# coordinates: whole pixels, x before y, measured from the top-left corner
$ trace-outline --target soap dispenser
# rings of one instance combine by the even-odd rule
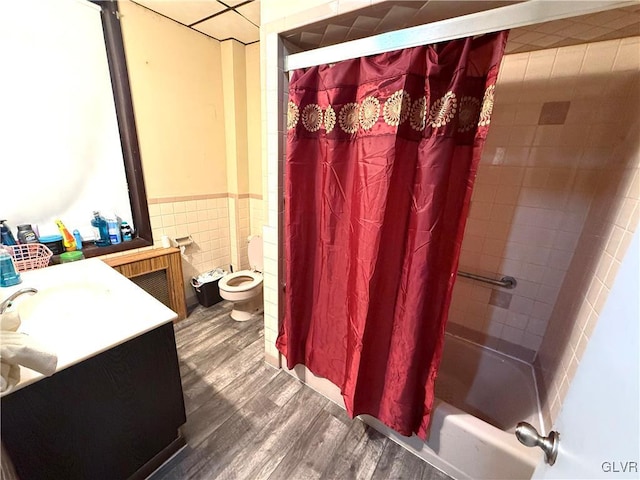
[[[6,223],[6,220],[0,220],[0,229],[1,243],[8,246],[16,245],[17,243],[14,237],[10,228]]]
[[[20,274],[17,272],[12,256],[3,249],[0,248],[0,287],[8,287],[16,285],[21,282]]]

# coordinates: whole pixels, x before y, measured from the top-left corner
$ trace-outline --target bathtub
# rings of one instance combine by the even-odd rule
[[[539,432],[543,431],[536,386],[531,366],[521,361],[450,334],[446,334],[444,351],[436,385],[436,396],[428,440],[424,442],[416,437],[404,437],[368,415],[359,416],[365,422],[455,479],[529,479],[543,456],[541,449],[528,448],[518,442],[514,433],[517,423],[522,420],[531,423]],[[315,376],[304,367],[298,364],[290,373],[340,405],[344,405],[338,388],[325,379]]]
[[[446,333],[444,350],[436,384],[436,397],[428,439],[426,444],[416,437],[405,437],[388,428],[372,417],[366,416],[363,420],[430,463],[456,479],[530,479],[538,462],[543,458],[542,450],[525,447],[517,441],[514,433],[517,422],[526,421],[543,432],[537,391],[532,367],[521,361],[455,336]]]

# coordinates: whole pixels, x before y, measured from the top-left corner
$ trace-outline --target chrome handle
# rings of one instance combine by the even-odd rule
[[[467,272],[462,271],[458,271],[456,275],[463,277],[505,288],[512,289],[517,286],[517,282],[515,278],[510,276],[503,276],[500,280],[496,280],[491,278]]]
[[[526,422],[519,422],[516,428],[515,434],[518,440],[524,445],[528,447],[540,447],[545,454],[545,460],[547,464],[552,465],[555,463],[558,453],[559,433],[555,431],[551,431],[547,437],[541,436],[533,426]]]

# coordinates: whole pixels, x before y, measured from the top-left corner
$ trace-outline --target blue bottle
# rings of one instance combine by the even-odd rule
[[[0,287],[7,287],[15,285],[20,283],[21,279],[20,275],[16,270],[15,265],[11,256],[4,250],[0,249]]]
[[[77,250],[81,250],[83,249],[82,238],[80,233],[76,228],[73,232],[73,234],[76,244],[76,248]]]
[[[104,217],[100,216],[99,211],[93,211],[94,218],[91,220],[91,224],[94,230],[95,244],[100,247],[112,245],[109,238],[108,224]]]
[[[109,218],[107,221],[109,238],[112,245],[114,245],[122,243],[120,228],[119,221],[115,218]]]
[[[1,243],[8,246],[16,245],[17,243],[9,227],[6,223],[6,220],[0,220],[0,231]]]

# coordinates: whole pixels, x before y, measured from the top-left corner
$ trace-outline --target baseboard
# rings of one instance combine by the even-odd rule
[[[148,478],[166,462],[169,460],[187,445],[185,440],[181,433],[178,433],[178,437],[157,454],[132,475],[128,480],[142,480]]]

